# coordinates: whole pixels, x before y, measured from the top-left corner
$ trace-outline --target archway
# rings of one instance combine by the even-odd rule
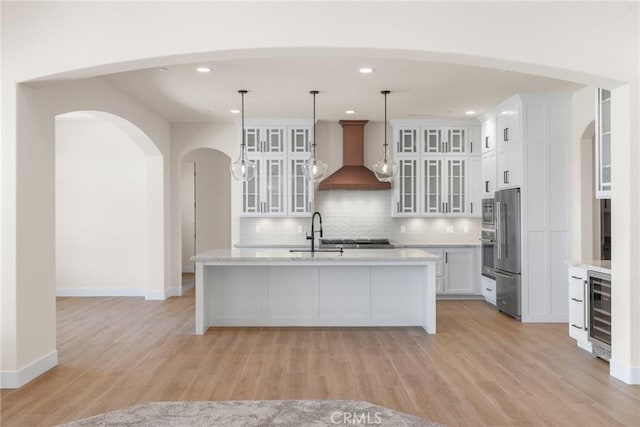
[[[56,295],[61,296],[144,296],[152,299],[154,286],[149,286],[149,281],[161,276],[163,266],[161,260],[157,260],[153,250],[149,250],[160,236],[153,236],[157,231],[148,225],[154,223],[154,217],[163,217],[153,196],[159,192],[152,187],[162,182],[161,170],[153,163],[161,160],[161,154],[149,137],[132,123],[114,114],[94,111],[83,111],[57,115],[55,120],[56,202]]]
[[[227,248],[231,247],[231,208],[232,204],[231,187],[231,180],[229,172],[230,158],[221,151],[205,147],[193,149],[183,154],[180,159],[181,168],[179,190],[179,199],[181,204],[180,219],[180,230],[182,273],[193,273],[190,257],[196,254],[209,249]],[[187,280],[183,282],[186,287],[190,286],[191,282]]]

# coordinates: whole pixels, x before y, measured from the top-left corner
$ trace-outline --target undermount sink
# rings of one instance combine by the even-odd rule
[[[344,252],[342,248],[339,248],[335,249],[316,249],[313,251],[310,249],[290,249],[289,252],[294,253],[299,253],[297,252],[304,253],[332,253],[330,252],[338,253],[342,253]]]

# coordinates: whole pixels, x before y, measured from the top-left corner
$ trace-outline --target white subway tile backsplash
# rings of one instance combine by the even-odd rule
[[[389,238],[392,242],[405,243],[456,243],[477,244],[480,236],[481,220],[477,218],[391,218],[391,190],[358,191],[342,190],[316,191],[315,202],[316,210],[322,213],[324,236],[340,238]],[[306,244],[305,234],[310,231],[310,218],[240,218],[240,244],[283,244],[302,245]],[[303,226],[304,233],[298,233],[298,226]],[[447,227],[451,227],[454,231],[447,234]],[[260,233],[256,233],[256,226],[260,226]],[[401,227],[405,227],[405,232],[401,234]]]

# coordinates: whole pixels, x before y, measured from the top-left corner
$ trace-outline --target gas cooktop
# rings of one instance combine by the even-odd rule
[[[339,247],[349,249],[355,249],[359,248],[364,249],[393,248],[393,247],[390,243],[389,239],[380,238],[372,239],[364,239],[360,238],[350,239],[322,238],[320,241],[320,246],[324,248],[337,248]]]

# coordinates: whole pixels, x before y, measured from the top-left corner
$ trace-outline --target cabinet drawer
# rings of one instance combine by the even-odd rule
[[[436,277],[436,293],[439,294],[443,293],[444,291],[444,278],[442,277]]]
[[[585,296],[585,284],[581,281],[577,281],[571,280],[569,288],[569,297],[571,301],[576,301],[584,304]]]
[[[584,323],[585,319],[584,312],[584,304],[573,301],[570,301],[569,312],[569,320],[570,326],[579,330],[583,330],[585,325]]]
[[[496,304],[496,285],[495,280],[490,279],[486,277],[482,276],[481,278],[482,294],[485,300],[490,303],[494,305]]]

